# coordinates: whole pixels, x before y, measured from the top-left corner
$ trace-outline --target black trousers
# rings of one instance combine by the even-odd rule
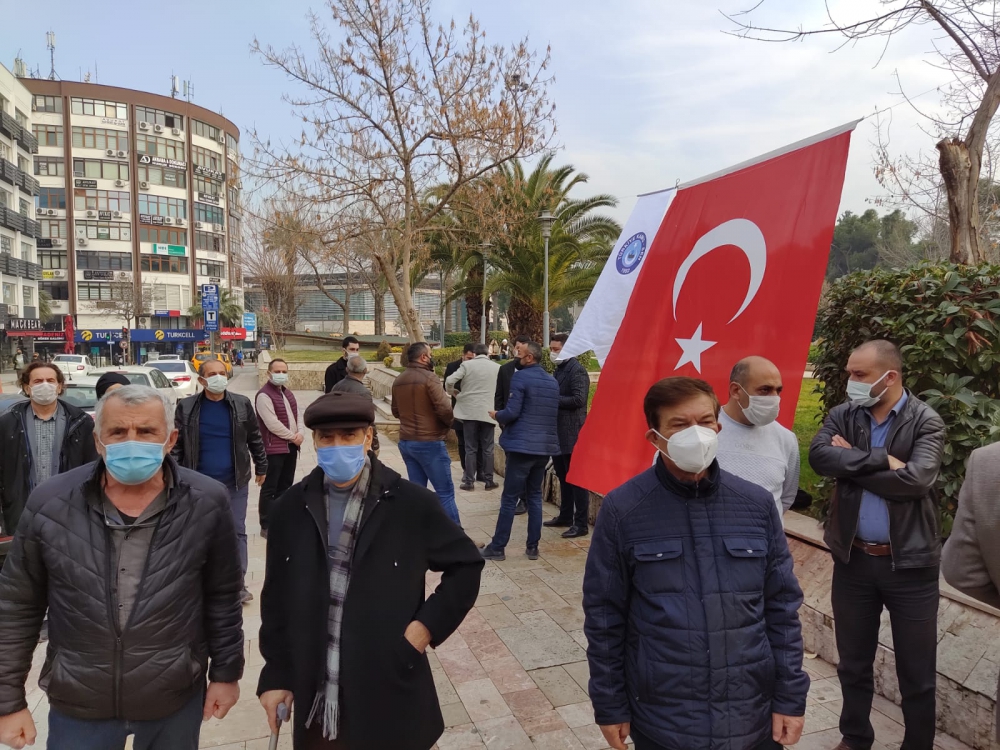
[[[876,738],[870,719],[874,690],[873,666],[877,650],[881,614],[884,607],[889,613],[905,729],[901,750],[933,750],[936,724],[936,672],[937,618],[939,602],[939,567],[894,570],[891,557],[874,557],[852,548],[850,563],[835,562],[832,584],[832,600],[837,645],[840,657],[838,672],[843,694],[843,706],[839,726],[845,742],[853,750],[869,750]]]
[[[466,445],[463,421],[455,419],[452,425],[456,435],[460,460],[460,464],[465,470]],[[484,481],[483,468],[485,465],[485,456],[481,448],[477,453],[477,472],[479,476],[475,478],[479,481]]]
[[[644,735],[633,727],[630,734],[634,744],[635,750],[675,750],[659,744],[658,744]],[[781,746],[769,737],[753,748],[749,748],[746,750],[780,750]]]
[[[560,483],[560,493],[561,501],[560,506],[559,519],[566,522],[572,522],[574,526],[584,529],[588,529],[589,507],[590,497],[589,492],[585,489],[569,483],[567,479],[572,454],[552,456],[554,468]]]
[[[291,446],[288,454],[273,454],[267,456],[268,466],[264,483],[261,488],[258,507],[260,526],[263,531],[268,529],[268,513],[275,498],[279,497],[293,485],[298,455],[298,447]]]

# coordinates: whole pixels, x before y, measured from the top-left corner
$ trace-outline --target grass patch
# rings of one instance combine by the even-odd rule
[[[341,348],[326,350],[310,350],[302,349],[280,350],[270,350],[271,358],[281,358],[291,362],[331,362],[341,358],[344,353]],[[361,350],[360,355],[370,362],[378,361],[377,351],[373,350],[369,351]]]
[[[588,372],[601,372],[601,367],[598,360],[592,357],[589,362],[586,368]]]
[[[820,496],[818,485],[821,479],[812,469],[808,461],[808,455],[809,445],[821,426],[820,416],[821,412],[820,393],[816,389],[822,387],[818,380],[805,378],[802,382],[799,400],[797,405],[793,429],[799,444],[801,462],[800,479],[800,487],[814,496],[814,506],[819,506]]]

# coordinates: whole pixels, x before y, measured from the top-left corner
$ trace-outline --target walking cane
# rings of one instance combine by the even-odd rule
[[[287,721],[288,717],[288,706],[284,702],[278,705],[276,713],[276,720],[277,728],[275,732],[271,734],[269,746],[269,750],[277,750],[278,747],[279,735],[282,722]]]

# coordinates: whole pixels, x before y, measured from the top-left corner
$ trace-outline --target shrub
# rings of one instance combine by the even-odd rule
[[[472,341],[470,332],[466,331],[467,332],[458,332],[446,333],[444,337],[444,348],[462,347],[463,345]]]
[[[820,315],[818,351],[815,363],[816,377],[826,385],[822,396],[823,414],[845,400],[847,376],[843,369],[851,350],[868,339],[886,338],[900,346],[904,361],[904,383],[941,415],[948,429],[938,486],[943,532],[950,533],[967,457],[972,450],[994,441],[1000,433],[1000,380],[995,376],[1000,366],[1000,265],[965,266],[923,263],[915,267],[901,270],[876,269],[845,276],[833,284],[828,293],[829,305]]]
[[[391,354],[385,357],[384,356],[383,362],[384,366],[389,367],[393,366],[393,358]]]
[[[810,344],[807,361],[810,364],[815,364],[820,356],[820,342],[815,342]]]
[[[403,351],[403,347],[399,346],[395,346],[391,347],[391,353],[397,353],[401,354]]]
[[[463,346],[448,347],[433,349],[431,353],[435,368],[444,366],[453,361],[462,357],[463,351]]]
[[[379,360],[383,360],[388,357],[392,354],[392,348],[388,342],[383,339],[378,346],[377,350],[376,355]]]

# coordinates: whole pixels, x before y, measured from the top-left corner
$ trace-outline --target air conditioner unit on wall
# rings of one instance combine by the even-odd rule
[[[175,225],[180,226],[184,226],[185,224],[185,220],[181,218],[177,218],[175,221]]]
[[[62,245],[62,240],[58,239],[52,239],[50,244],[54,247],[61,247]]]
[[[120,158],[126,158],[128,154],[128,152],[124,150],[118,150],[116,155]]]
[[[109,157],[113,157],[117,154],[116,153],[114,149],[107,149],[105,154]]]
[[[145,191],[149,189],[149,183],[145,181],[141,181],[139,184],[139,189]]]
[[[224,225],[220,224],[214,224],[213,227],[215,232],[222,233],[225,231]]]
[[[139,123],[139,129],[142,130],[148,130],[150,126],[148,122],[143,121]]]
[[[94,217],[97,215],[96,211],[91,210],[87,210],[86,215],[89,217]]]
[[[195,224],[195,228],[201,230],[199,229],[204,229],[205,226],[203,222],[196,222]]]
[[[125,182],[121,180],[116,180],[115,182],[115,186],[118,187],[123,187],[125,186]]]
[[[55,216],[56,214],[56,210],[54,209],[47,209],[46,213],[50,216]]]
[[[159,124],[154,125],[154,132],[159,133],[163,132],[163,126]]]
[[[81,247],[85,247],[89,244],[87,238],[79,238],[77,241],[77,245]]]
[[[163,221],[164,225],[173,225],[175,220],[171,217],[164,217]]]
[[[176,136],[180,136],[181,132],[179,128],[173,127],[171,133],[172,131],[172,135]]]
[[[114,211],[112,215],[113,215],[114,218],[120,218],[122,217],[122,213],[119,211]]]
[[[224,133],[220,133],[218,137],[218,143],[223,144],[225,144],[226,141]]]

